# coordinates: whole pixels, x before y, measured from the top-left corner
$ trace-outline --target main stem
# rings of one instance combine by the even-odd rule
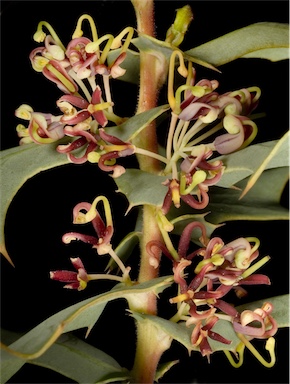
[[[137,339],[135,359],[132,371],[134,382],[139,383],[153,383],[157,367],[161,356],[168,346],[164,347],[157,343],[158,338],[157,329],[145,321],[141,322],[137,322]],[[157,103],[159,88],[157,58],[146,52],[140,51],[140,82],[139,99],[137,113],[140,113],[156,107]],[[143,282],[151,280],[155,278],[159,275],[159,269],[150,265],[149,259],[149,255],[146,250],[146,244],[151,240],[161,240],[161,235],[156,220],[155,207],[144,204],[143,211],[143,232],[142,241],[140,245],[141,253],[141,257],[138,282]],[[154,37],[155,33],[154,8],[153,0],[131,0],[135,10],[137,23],[138,34],[145,34]],[[134,144],[139,147],[157,153],[158,151],[158,145],[155,122],[152,122],[141,132],[135,140]],[[153,315],[157,315],[157,299],[154,293],[148,293],[143,295],[139,302],[134,302],[132,310]],[[149,158],[142,155],[138,155],[140,169],[152,173],[158,173],[160,170],[160,164],[158,160],[153,158]],[[159,251],[156,249],[156,258],[160,257]]]

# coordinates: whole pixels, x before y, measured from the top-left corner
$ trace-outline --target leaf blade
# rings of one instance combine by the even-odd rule
[[[5,243],[4,228],[6,214],[10,204],[17,192],[26,181],[40,172],[56,167],[64,165],[69,163],[67,156],[59,153],[55,150],[59,142],[57,143],[43,145],[29,144],[1,151],[0,154],[0,162],[1,166],[0,171],[0,177],[2,186],[1,189],[0,225],[0,252],[9,260],[10,258],[6,249]]]
[[[255,57],[259,57],[270,60],[276,60],[280,56],[273,50],[288,49],[288,58],[289,56],[289,24],[266,22],[260,22],[245,27],[229,33],[185,52],[187,55],[195,57],[210,63],[215,66],[220,66],[226,64],[239,58]],[[262,56],[258,56],[260,52]]]

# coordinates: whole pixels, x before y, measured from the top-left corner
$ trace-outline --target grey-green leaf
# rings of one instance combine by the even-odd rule
[[[129,202],[129,209],[135,206],[146,204],[153,205],[161,207],[168,188],[164,185],[162,183],[166,181],[167,177],[160,176],[136,169],[127,169],[125,173],[121,177],[114,179],[118,187],[118,191],[124,194],[127,198]]]
[[[245,27],[229,33],[192,49],[187,51],[186,54],[200,59],[210,63],[215,66],[220,66],[230,62],[239,58],[248,57],[262,58],[274,61],[281,59],[289,58],[289,25],[287,24],[270,22],[260,22]]]
[[[228,188],[212,187],[210,191],[210,202],[206,211],[211,211],[207,217],[210,222],[216,223],[222,223],[226,221],[239,220],[289,220],[289,211],[280,204],[281,195],[289,178],[289,167],[280,167],[271,169],[264,171],[252,189],[240,200],[241,192],[247,184],[248,177],[235,185],[241,190],[232,189]]]
[[[43,145],[29,144],[9,149],[0,152],[0,158],[1,166],[0,170],[1,186],[0,231],[0,251],[7,257],[8,255],[5,247],[4,228],[6,213],[10,203],[17,192],[26,181],[33,176],[42,171],[69,163],[67,156],[56,151],[56,147],[60,142],[56,143]]]
[[[66,377],[81,383],[93,384],[101,381],[104,377],[116,375],[121,376],[125,379],[129,377],[129,372],[118,364],[111,356],[76,337],[71,334],[64,334],[41,356],[37,359],[28,361],[28,363],[50,369],[57,372]],[[2,365],[2,381],[3,383],[9,379],[8,374],[9,369]]]
[[[106,132],[111,135],[115,136],[125,142],[133,140],[143,129],[158,117],[169,109],[169,105],[162,105],[157,107],[141,113],[137,114],[130,118],[125,122],[117,126],[109,127]]]
[[[173,276],[166,276],[157,278],[145,283],[128,286],[119,283],[114,289],[110,291],[85,300],[69,307],[59,312],[45,320],[8,347],[5,347],[1,355],[2,367],[5,367],[5,373],[10,377],[21,368],[26,361],[38,358],[49,349],[62,333],[69,332],[81,328],[86,328],[91,329],[98,319],[107,303],[113,300],[120,298],[130,299],[139,297],[137,296],[146,292],[154,292],[157,294],[161,292],[173,282]]]
[[[173,366],[179,363],[179,360],[173,360],[175,361],[171,361],[164,363],[159,364],[155,375],[155,381],[157,381],[164,376],[164,374],[168,372]]]
[[[269,169],[281,167],[287,167],[289,164],[289,146],[286,133],[280,140],[275,140],[252,145],[234,153],[228,155],[224,155],[217,158],[214,160],[221,160],[226,168],[224,173],[220,181],[215,185],[222,187],[230,187],[234,185],[238,182],[253,174],[259,167],[269,156],[274,148],[279,144],[279,149],[266,165],[265,169]]]

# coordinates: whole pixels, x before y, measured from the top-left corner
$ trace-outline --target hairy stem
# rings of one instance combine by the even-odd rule
[[[137,114],[151,109],[157,106],[158,90],[158,74],[156,58],[146,52],[140,51],[140,79],[139,100],[137,110]],[[159,240],[161,237],[156,221],[155,212],[155,208],[148,206],[144,206],[143,211],[143,238],[141,246],[141,261],[139,275],[139,282],[147,281],[158,276],[158,269],[154,269],[149,262],[149,256],[146,250],[146,245],[148,241],[154,239]],[[136,15],[138,33],[154,36],[154,7],[153,0],[132,0]],[[141,132],[135,140],[134,144],[138,147],[154,153],[158,153],[158,145],[155,122],[152,122]],[[157,173],[161,170],[160,162],[157,158],[145,156],[142,154],[138,154],[138,158],[140,169],[152,173]],[[156,303],[156,297],[149,302],[148,313],[156,313],[156,304],[153,307],[153,301]]]
[[[137,321],[137,341],[134,365],[132,371],[134,382],[143,383],[153,383],[157,367],[161,356],[165,350],[169,348],[170,343],[162,346],[157,340],[156,329],[146,322]],[[140,81],[139,98],[137,114],[151,109],[156,108],[160,84],[160,65],[157,58],[146,52],[140,51]],[[160,241],[162,238],[156,220],[155,207],[144,205],[143,210],[143,235],[141,245],[141,257],[138,282],[142,282],[151,280],[159,275],[159,269],[150,265],[150,257],[146,250],[146,244],[151,240],[155,240]],[[135,10],[137,23],[138,34],[145,34],[154,37],[155,33],[154,10],[153,0],[131,0]],[[135,146],[154,153],[158,153],[158,145],[155,122],[151,122],[137,137],[134,142]],[[157,315],[157,298],[153,292],[145,294],[138,303],[134,303],[134,310],[153,315]],[[138,158],[140,169],[152,173],[158,173],[161,169],[160,161],[155,157],[148,157],[138,153]],[[159,259],[160,253],[156,250],[156,259]]]

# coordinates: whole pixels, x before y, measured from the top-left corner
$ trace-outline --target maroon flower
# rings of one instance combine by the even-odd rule
[[[64,270],[51,271],[50,274],[50,278],[58,281],[68,283],[63,288],[76,289],[79,291],[85,289],[89,280],[87,273],[82,262],[80,258],[72,258],[70,259],[77,272],[75,272]]]
[[[196,324],[191,335],[191,341],[194,346],[199,346],[202,356],[207,356],[209,359],[209,355],[213,352],[211,347],[208,341],[208,337],[224,344],[231,344],[231,340],[225,338],[219,334],[213,331],[212,329],[219,319],[217,316],[212,316],[207,318],[205,325],[202,325],[202,322],[200,321]]]

